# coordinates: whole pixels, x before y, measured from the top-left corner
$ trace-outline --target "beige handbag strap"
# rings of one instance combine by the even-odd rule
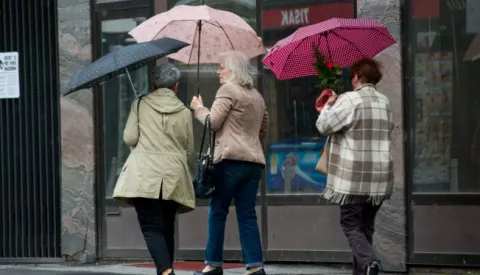
[[[327,138],[323,147],[321,151],[322,154],[324,150],[330,142],[331,138],[331,136],[327,136]]]

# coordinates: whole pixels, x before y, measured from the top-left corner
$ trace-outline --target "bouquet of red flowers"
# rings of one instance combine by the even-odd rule
[[[313,50],[315,58],[315,68],[317,72],[318,82],[318,86],[322,92],[320,96],[317,100],[316,105],[317,110],[321,109],[325,104],[331,95],[342,92],[344,88],[344,84],[342,78],[343,72],[339,65],[327,60],[314,44],[313,46]]]
[[[318,85],[322,90],[327,89],[331,89],[337,92],[337,93],[343,91],[344,87],[342,76],[343,72],[339,65],[333,63],[325,58],[322,53],[319,52],[317,47],[314,44],[313,49],[315,60],[315,68],[317,72],[318,81]]]

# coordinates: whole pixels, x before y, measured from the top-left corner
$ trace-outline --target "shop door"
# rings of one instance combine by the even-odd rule
[[[123,165],[130,152],[130,148],[123,142],[123,132],[130,109],[131,103],[134,99],[135,95],[126,75],[122,75],[108,81],[95,91],[97,127],[97,163],[99,168],[97,174],[97,186],[99,217],[98,245],[100,258],[119,257],[135,258],[148,256],[143,238],[140,231],[134,209],[128,206],[120,205],[112,199],[113,190]],[[96,59],[119,48],[137,42],[128,35],[129,31],[152,15],[151,1],[135,1],[122,1],[96,5],[94,26],[95,32],[94,46]],[[149,85],[148,68],[144,67],[130,73],[137,93],[142,94],[147,92]]]

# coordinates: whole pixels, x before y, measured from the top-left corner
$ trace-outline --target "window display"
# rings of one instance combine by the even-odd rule
[[[480,63],[472,58],[467,58],[468,47],[474,42],[475,34],[467,33],[467,6],[449,5],[449,0],[435,1],[435,7],[420,5],[414,0],[411,4],[413,18],[409,32],[409,40],[412,51],[407,62],[410,62],[408,90],[412,99],[409,108],[412,112],[413,142],[410,146],[413,171],[413,192],[459,192],[480,191],[479,159],[480,150],[476,150],[480,141],[476,130],[480,124],[480,115],[478,111],[480,95],[476,90],[474,71],[480,71]]]
[[[315,168],[325,141],[325,137],[320,136],[315,126],[318,115],[315,105],[315,100],[321,94],[321,89],[317,85],[317,77],[307,77],[283,81],[278,81],[271,71],[264,66],[263,79],[263,93],[270,117],[269,143],[267,147],[267,159],[268,165],[266,170],[267,190],[269,194],[307,193],[318,194],[326,187],[326,176],[316,171]],[[320,22],[335,17],[354,18],[354,5],[352,0],[335,0],[311,1],[305,0],[297,2],[293,8],[290,2],[281,0],[273,1],[263,1],[263,40],[266,47],[270,47],[280,40],[288,36],[300,27]],[[344,72],[346,89],[349,89],[349,72]]]

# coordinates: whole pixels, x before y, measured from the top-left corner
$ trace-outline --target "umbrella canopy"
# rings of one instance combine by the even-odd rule
[[[162,39],[143,43],[134,44],[123,47],[116,51],[107,54],[78,71],[75,74],[70,80],[65,96],[75,91],[91,87],[119,75],[142,67],[152,60],[158,59],[175,52],[187,46],[188,43],[169,38]]]
[[[474,61],[478,59],[480,59],[480,34],[477,34],[469,46],[465,55],[463,59],[463,61]]]
[[[318,48],[319,52],[323,54],[328,61],[335,63],[342,67],[348,67],[360,59],[366,57],[373,57],[386,48],[396,43],[395,39],[391,35],[385,26],[371,19],[353,19],[333,18],[323,22],[300,28],[289,36],[281,40],[276,44],[262,61],[276,76],[280,80],[316,75],[316,71],[314,66],[315,60],[312,45]]]
[[[241,17],[233,13],[212,8],[205,5],[199,6],[178,5],[166,12],[157,15],[150,18],[132,30],[129,34],[136,40],[140,42],[154,40],[164,37],[168,37],[189,43],[191,45],[168,57],[186,64],[217,64],[220,62],[219,53],[227,51],[238,51],[244,53],[249,59],[267,52],[266,51],[261,40],[257,35],[254,29],[249,26]]]

